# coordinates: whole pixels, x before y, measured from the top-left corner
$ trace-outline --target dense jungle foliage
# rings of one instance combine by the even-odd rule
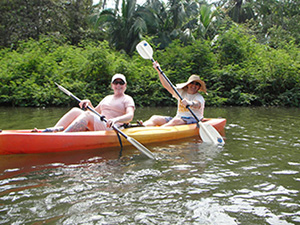
[[[299,26],[296,20],[299,16],[297,9],[285,6],[293,17],[286,23],[273,25],[270,21],[276,21],[277,14],[270,19],[273,5],[259,18],[254,12],[250,12],[249,4],[237,10],[238,4],[244,1],[233,1],[233,6],[219,2],[214,10],[204,2],[199,2],[196,12],[192,1],[169,1],[173,8],[158,1],[152,1],[152,5],[137,6],[135,1],[123,1],[121,11],[109,9],[101,9],[99,5],[93,6],[91,1],[70,1],[69,5],[59,4],[60,1],[43,0],[31,2],[43,3],[46,14],[27,16],[31,9],[41,9],[38,4],[26,5],[26,1],[13,0],[1,2],[1,20],[12,23],[19,18],[27,17],[22,25],[13,27],[1,22],[0,75],[0,105],[13,106],[55,106],[76,105],[77,103],[63,93],[55,86],[55,82],[59,83],[81,98],[89,98],[95,105],[106,95],[112,93],[110,86],[111,77],[116,73],[123,73],[128,78],[128,87],[126,93],[132,96],[138,106],[166,106],[175,104],[175,99],[161,86],[156,72],[152,67],[151,61],[142,59],[135,50],[136,43],[145,38],[154,48],[154,59],[160,63],[162,69],[173,83],[185,82],[191,74],[198,74],[206,83],[209,94],[204,96],[207,106],[233,105],[248,106],[285,106],[300,107],[300,75]],[[189,19],[176,20],[175,15],[179,14],[180,10],[174,10],[175,3],[182,3],[186,9],[193,8],[186,15]],[[157,13],[150,14],[149,7]],[[71,14],[74,10],[80,17]],[[60,19],[52,23],[55,17]],[[258,4],[264,1],[253,1]],[[299,3],[290,0],[294,5]],[[263,20],[265,26],[260,26]],[[22,4],[17,8],[16,3]],[[183,17],[178,15],[177,19]]]

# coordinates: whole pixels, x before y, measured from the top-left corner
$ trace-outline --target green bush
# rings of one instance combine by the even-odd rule
[[[300,107],[300,102],[298,91],[300,82],[299,48],[292,43],[281,49],[273,49],[264,45],[257,44],[254,39],[238,28],[234,28],[224,33],[225,39],[222,35],[214,49],[220,63],[214,73],[213,81],[219,96],[226,98],[225,105],[254,105],[277,106],[293,106]]]
[[[0,50],[0,105],[27,106],[45,106],[78,105],[75,101],[63,93],[55,86],[55,82],[61,84],[82,99],[89,98],[95,106],[104,96],[112,93],[110,86],[111,77],[116,73],[123,73],[128,78],[128,87],[126,93],[133,97],[137,106],[167,106],[176,105],[176,100],[161,86],[157,73],[152,67],[151,61],[142,59],[137,52],[130,57],[123,52],[119,52],[110,48],[107,42],[95,42],[87,41],[76,47],[62,42],[54,38],[44,37],[39,41],[31,40],[19,43],[17,50],[5,49]],[[256,105],[289,106],[300,107],[300,81],[299,48],[292,43],[287,43],[279,49],[272,49],[265,45],[258,44],[254,39],[242,30],[236,28],[232,29],[220,35],[214,45],[206,41],[197,40],[192,44],[184,46],[179,42],[173,42],[165,50],[157,50],[152,44],[154,51],[154,58],[160,63],[161,67],[173,84],[185,82],[191,74],[197,74],[206,82],[208,95],[204,95],[207,106],[234,105]]]

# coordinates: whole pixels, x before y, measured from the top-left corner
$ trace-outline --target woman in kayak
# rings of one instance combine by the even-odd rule
[[[111,87],[115,93],[112,95],[108,95],[94,108],[90,100],[82,100],[79,104],[80,108],[84,109],[88,106],[94,109],[107,119],[107,122],[101,121],[99,117],[94,113],[88,110],[84,111],[78,108],[73,108],[60,119],[54,127],[63,127],[65,132],[89,131],[108,130],[114,125],[118,126],[124,123],[128,123],[132,120],[134,116],[135,104],[133,99],[131,96],[124,94],[127,86],[126,77],[122,74],[115,74],[112,78],[111,83]]]
[[[177,90],[180,94],[184,100],[182,100],[178,97],[173,89],[170,85],[165,79],[158,69],[159,65],[157,62],[153,62],[153,66],[157,71],[159,75],[160,80],[162,84],[172,95],[174,97],[178,100],[178,104],[177,113],[175,117],[163,116],[158,115],[154,115],[148,120],[142,123],[145,126],[172,126],[177,125],[197,123],[197,121],[187,108],[188,104],[199,120],[203,120],[203,114],[205,105],[205,101],[202,95],[197,92],[201,91],[206,93],[206,87],[205,83],[201,80],[199,76],[195,75],[190,76],[187,82],[176,85]]]

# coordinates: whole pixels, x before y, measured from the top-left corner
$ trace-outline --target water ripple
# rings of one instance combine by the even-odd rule
[[[242,110],[231,108],[226,129],[226,145],[220,148],[201,143],[199,137],[146,146],[160,158],[155,161],[146,159],[135,149],[126,147],[122,158],[105,159],[99,151],[57,154],[16,156],[3,157],[0,166],[0,224],[150,224],[300,224],[300,210],[299,187],[300,179],[299,146],[300,140],[299,135],[300,119],[298,110],[292,115],[287,115],[286,110],[274,108],[270,110],[257,108],[249,108]]]

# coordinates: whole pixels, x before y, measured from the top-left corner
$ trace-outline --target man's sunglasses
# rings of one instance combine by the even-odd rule
[[[112,82],[114,83],[112,84],[117,85],[118,84],[123,85],[126,83],[122,80],[118,81],[116,80]]]

